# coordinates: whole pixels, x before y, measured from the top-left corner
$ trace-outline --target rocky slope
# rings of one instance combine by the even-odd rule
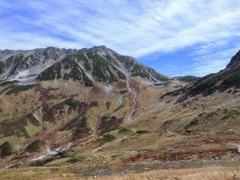
[[[240,50],[231,60],[224,70],[221,70],[220,72],[207,75],[197,80],[194,84],[183,89],[182,93],[182,97],[179,100],[179,102],[183,101],[191,97],[193,97],[198,96],[200,93],[204,96],[209,96],[215,93],[216,92],[221,92],[229,90],[229,92],[239,88],[240,84],[240,66],[239,68],[240,61],[239,57]],[[236,94],[237,90],[235,90]]]
[[[199,79],[195,83],[185,86],[187,83],[177,78],[169,79],[142,65],[132,58],[127,56],[123,56],[105,47],[101,46],[88,49],[82,49],[50,63],[48,67],[44,67],[39,73],[32,75],[32,79],[17,78],[18,74],[5,75],[12,70],[4,70],[4,76],[10,79],[18,79],[13,81],[5,80],[0,81],[0,137],[2,163],[1,168],[36,166],[53,169],[57,167],[61,170],[75,174],[90,172],[86,175],[93,175],[100,172],[137,172],[154,168],[190,168],[211,165],[239,166],[239,153],[237,149],[240,139],[240,114],[239,67],[235,66]],[[35,69],[34,65],[28,69]]]
[[[6,50],[0,51],[0,78],[3,79],[25,81],[31,82],[41,73],[45,70],[52,71],[53,74],[50,74],[49,79],[43,77],[41,80],[50,80],[54,79],[53,75],[57,73],[59,78],[59,70],[61,70],[60,63],[70,63],[74,63],[74,60],[82,70],[85,75],[89,73],[95,77],[94,80],[111,83],[113,81],[117,81],[116,77],[113,73],[113,71],[116,71],[117,75],[123,79],[125,75],[130,76],[138,76],[148,81],[157,82],[162,81],[166,81],[169,79],[167,77],[160,74],[150,68],[146,67],[138,62],[134,58],[127,56],[123,56],[118,54],[112,50],[107,48],[104,46],[99,46],[88,49],[84,48],[79,50],[71,49],[62,49],[50,47],[43,49],[39,49],[20,51]],[[70,67],[64,67],[65,69]],[[104,74],[107,73],[108,75]]]
[[[43,152],[53,154],[68,148],[75,144],[105,133],[132,119],[147,106],[156,100],[158,90],[151,87],[155,84],[162,86],[172,83],[170,79],[143,65],[133,58],[128,56],[123,56],[104,46],[90,48],[89,50],[85,48],[80,50],[62,49],[50,47],[43,49],[38,49],[26,51],[18,51],[4,50],[0,52],[0,58],[1,68],[0,75],[1,79],[0,84],[0,144],[9,143],[13,151],[17,154],[29,154],[26,156],[31,156],[35,153]],[[2,156],[6,155],[2,149]]]
[[[230,62],[227,66],[228,67],[225,67],[229,69],[234,68],[240,64],[240,52],[239,50],[236,54],[236,55],[233,56]]]

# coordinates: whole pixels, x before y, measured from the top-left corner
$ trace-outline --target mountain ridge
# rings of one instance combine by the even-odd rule
[[[90,66],[88,61],[92,58],[91,63],[100,58],[103,58],[102,62],[105,60],[109,64],[115,67],[116,71],[120,70],[128,75],[139,76],[155,82],[160,81],[166,81],[169,79],[167,77],[158,73],[152,69],[145,66],[132,57],[128,56],[124,56],[119,54],[112,50],[103,46],[97,46],[88,49],[84,48],[79,50],[73,49],[62,49],[53,47],[34,49],[35,50],[12,51],[10,50],[0,51],[0,64],[1,62],[0,77],[3,78],[11,78],[15,80],[22,80],[21,75],[30,76],[32,81],[35,75],[42,72],[54,64],[60,61],[69,56],[79,56],[78,61],[82,60],[79,65],[83,64],[89,71]],[[87,67],[85,66],[88,62]]]

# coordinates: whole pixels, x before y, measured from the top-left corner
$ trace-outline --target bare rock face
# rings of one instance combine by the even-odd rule
[[[43,77],[42,72],[45,75],[51,75],[50,79],[53,80],[58,69],[58,73],[57,80],[61,76],[59,72],[62,68],[65,69],[74,68],[73,72],[70,76],[66,74],[65,78],[70,79],[80,75],[75,72],[81,72],[82,76],[90,78],[93,77],[92,80],[110,82],[119,80],[113,76],[120,76],[121,80],[125,76],[133,76],[142,78],[142,79],[156,83],[162,81],[168,81],[167,77],[158,73],[152,69],[143,65],[133,58],[133,57],[121,55],[110,49],[104,46],[96,46],[90,49],[84,48],[79,50],[73,49],[62,49],[54,47],[41,48],[32,50],[4,50],[0,51],[0,79],[16,80],[21,81],[28,80],[28,82],[38,77]],[[49,78],[44,76],[44,80]],[[47,74],[43,71],[47,70]]]
[[[230,62],[227,66],[226,68],[229,68],[227,69],[232,68],[233,68],[237,66],[239,63],[240,65],[240,52],[239,50],[236,54],[236,55],[233,56]]]

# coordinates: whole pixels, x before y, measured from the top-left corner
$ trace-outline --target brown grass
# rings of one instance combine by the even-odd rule
[[[61,171],[61,169],[41,168],[33,168],[13,170],[4,171],[0,171],[0,179],[3,180],[13,179],[14,180],[27,180],[36,179],[43,180],[41,179],[58,180],[62,180],[66,179],[70,180],[72,179],[101,180],[138,180],[142,179],[145,180],[149,179],[160,180],[240,180],[240,168],[220,167],[208,167],[206,168],[186,169],[182,169],[174,170],[176,169],[164,170],[155,170],[147,172],[142,173],[126,174],[121,175],[103,176],[98,176],[84,177],[79,174],[75,174],[67,172],[66,169]]]
[[[207,168],[188,169],[172,170],[157,170],[136,174],[131,174],[119,175],[111,176],[93,177],[86,178],[89,180],[95,179],[102,180],[113,180],[111,179],[118,180],[137,180],[141,179],[146,180],[150,179],[159,180],[240,180],[240,168],[235,168],[215,167],[211,167]]]

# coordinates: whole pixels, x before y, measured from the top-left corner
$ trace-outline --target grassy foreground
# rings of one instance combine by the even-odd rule
[[[105,176],[92,176],[84,177],[80,174],[74,173],[68,173],[66,170],[62,171],[61,168],[50,168],[45,167],[41,168],[37,168],[17,169],[2,171],[0,171],[0,180],[7,180],[11,179],[15,180],[45,179],[53,180],[66,179],[82,179],[91,180],[95,179],[102,180],[137,180],[142,179],[174,180],[232,180],[240,180],[240,167],[236,168],[224,167],[211,167],[191,169],[181,169],[159,170],[155,170],[147,172],[142,173],[128,174],[117,175]]]

